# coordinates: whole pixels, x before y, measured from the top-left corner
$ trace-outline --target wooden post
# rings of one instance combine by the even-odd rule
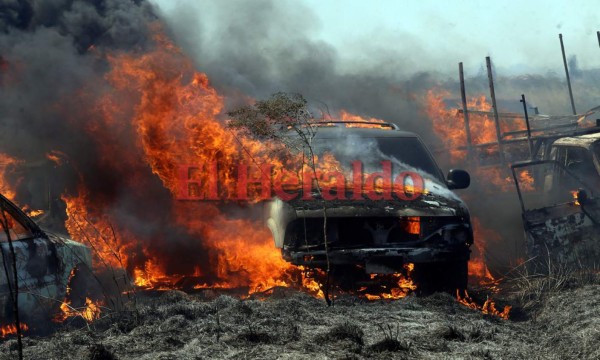
[[[562,34],[559,34],[559,38],[561,47],[561,49],[566,76],[569,93],[570,99],[573,115],[576,115],[576,108],[575,108],[570,79],[567,62],[565,52]]]
[[[504,151],[503,147],[501,130],[500,126],[496,100],[494,86],[493,81],[493,77],[490,56],[486,57],[486,61],[490,91],[493,109],[498,145],[498,149],[500,157],[501,163],[504,164]]]
[[[597,31],[597,35],[599,46],[600,48],[600,31]]]
[[[527,137],[529,146],[530,154],[530,160],[534,160],[533,158],[534,154],[533,143],[531,139],[531,131],[530,126],[526,101],[524,93],[523,95],[522,93],[520,102],[524,103],[523,104],[524,113],[527,131]]]
[[[467,106],[465,86],[463,67],[463,63],[459,61],[459,72],[460,86],[461,96],[463,111],[465,131],[466,136],[467,148],[467,153],[470,158],[471,152],[471,146],[472,142],[471,137],[469,121],[469,115]]]

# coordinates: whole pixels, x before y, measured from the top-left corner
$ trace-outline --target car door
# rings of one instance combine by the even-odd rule
[[[50,291],[57,278],[50,273],[50,268],[55,267],[56,259],[54,247],[35,223],[6,198],[0,195],[0,307],[0,319],[9,318],[12,311],[12,304],[10,298],[10,292],[14,287],[14,277],[12,257],[9,241],[10,239],[15,254],[19,293],[19,304],[24,313],[31,312],[47,301],[39,299],[47,299],[51,297]]]

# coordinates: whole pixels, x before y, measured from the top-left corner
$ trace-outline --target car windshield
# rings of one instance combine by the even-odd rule
[[[20,222],[16,219],[8,212],[4,211],[4,213],[0,213],[0,242],[5,242],[9,240],[17,240],[29,238],[33,237],[32,233]]]
[[[315,152],[319,155],[330,151],[343,167],[349,167],[353,161],[360,161],[367,171],[370,168],[376,169],[381,167],[381,161],[387,160],[391,161],[395,168],[394,172],[398,171],[413,170],[421,171],[426,173],[431,177],[444,184],[438,167],[420,140],[415,137],[361,137],[352,135],[344,138],[316,138],[314,144]]]

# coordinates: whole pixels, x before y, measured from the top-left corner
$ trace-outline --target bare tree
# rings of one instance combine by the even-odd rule
[[[313,141],[316,134],[318,125],[316,120],[307,108],[307,102],[301,94],[293,94],[280,92],[272,95],[269,99],[257,101],[254,105],[242,107],[233,111],[227,112],[231,119],[228,126],[234,129],[241,130],[244,134],[256,139],[264,141],[270,141],[282,144],[288,149],[303,154],[301,171],[304,171],[304,165],[308,165],[315,180],[315,187],[321,201],[323,209],[323,223],[324,245],[326,260],[326,282],[324,288],[324,296],[328,305],[332,304],[329,294],[330,266],[327,233],[327,209],[325,200],[323,199],[317,171],[316,156],[314,152]],[[289,136],[289,131],[293,132],[296,136]]]

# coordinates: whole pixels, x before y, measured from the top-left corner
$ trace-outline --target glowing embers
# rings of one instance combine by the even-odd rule
[[[387,275],[381,274],[371,274],[370,278],[377,283],[380,284],[380,291],[376,292],[371,292],[368,288],[364,288],[359,294],[363,295],[369,300],[392,299],[399,299],[405,297],[409,294],[417,289],[417,285],[412,280],[411,275],[414,269],[414,264],[408,263],[403,266],[404,269],[404,273],[399,273]],[[388,285],[385,283],[390,283],[390,279],[392,283]]]
[[[400,226],[402,230],[408,234],[415,235],[420,235],[421,231],[421,222],[420,217],[406,217],[400,219]]]
[[[330,299],[334,299],[344,296],[355,296],[369,300],[393,300],[405,297],[416,290],[417,286],[413,281],[411,277],[414,268],[414,264],[408,263],[402,266],[397,273],[389,274],[366,274],[363,267],[359,266],[351,267],[344,267],[336,269],[332,269],[328,280],[326,271],[319,269],[312,269],[301,266],[297,269],[303,272],[301,274],[300,290],[308,293],[317,298],[324,298],[324,293],[328,285],[329,287],[328,291]]]
[[[573,199],[573,203],[577,206],[580,206],[578,191],[577,190],[573,190],[569,192],[571,193]]]

